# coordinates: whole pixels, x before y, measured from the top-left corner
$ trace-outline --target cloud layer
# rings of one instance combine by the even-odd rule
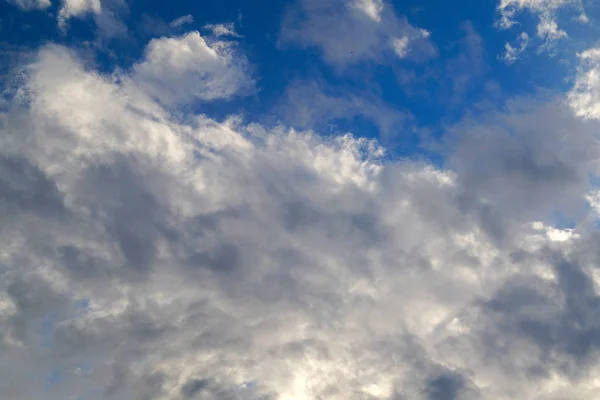
[[[377,141],[346,135],[326,138],[310,132],[244,123],[235,115],[221,122],[197,114],[173,115],[169,107],[193,100],[228,99],[249,86],[245,59],[226,42],[208,41],[195,31],[180,37],[155,39],[134,69],[106,76],[85,65],[73,51],[57,45],[42,47],[34,61],[22,68],[10,108],[0,118],[0,377],[0,393],[12,399],[187,399],[467,399],[596,399],[599,393],[596,379],[600,330],[598,311],[597,193],[588,184],[588,174],[597,172],[597,122],[578,119],[564,102],[523,98],[449,127],[445,168],[414,160],[389,160]],[[350,4],[341,18],[359,18],[364,25],[385,23],[384,3],[362,1]],[[343,55],[321,43],[325,58],[336,64],[382,55],[359,45],[357,59]],[[579,86],[594,88],[583,71]],[[557,212],[571,227],[555,225]],[[305,11],[322,6],[305,1]],[[381,45],[379,27],[371,38]]]

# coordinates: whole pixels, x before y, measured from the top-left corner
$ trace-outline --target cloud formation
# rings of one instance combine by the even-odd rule
[[[572,8],[580,12],[579,20],[586,23],[588,19],[585,13],[581,0],[500,0],[497,8],[500,18],[497,24],[503,28],[509,28],[516,24],[514,18],[520,12],[527,11],[537,16],[539,19],[537,27],[537,35],[542,38],[548,41],[553,41],[568,36],[564,30],[560,29],[556,21],[556,15],[559,10],[563,8]]]
[[[381,0],[329,0],[325,1],[309,0],[299,0],[295,6],[290,9],[283,23],[280,40],[284,43],[295,43],[306,48],[318,48],[326,62],[337,67],[341,67],[367,61],[378,63],[387,63],[397,59],[423,60],[435,56],[436,49],[429,39],[430,32],[413,26],[403,17],[397,16],[391,4],[386,3]]]
[[[516,100],[503,110],[465,119],[452,127],[445,169],[415,160],[386,160],[385,151],[376,141],[347,135],[327,137],[281,127],[269,129],[257,124],[245,125],[235,115],[220,123],[202,115],[173,116],[165,107],[194,99],[206,101],[235,95],[246,79],[228,43],[207,41],[195,31],[180,37],[155,39],[129,75],[104,75],[85,65],[73,51],[57,45],[43,47],[33,62],[23,67],[18,94],[0,118],[0,377],[0,393],[16,400],[37,398],[140,399],[375,399],[472,400],[573,398],[591,400],[597,397],[599,333],[595,194],[586,179],[597,163],[596,121],[581,121],[560,101]],[[572,229],[553,226],[557,210],[574,221]],[[357,2],[353,7],[365,7],[377,17],[377,2]]]
[[[249,94],[254,88],[254,82],[250,76],[250,70],[246,57],[236,51],[234,42],[213,39],[209,41],[200,35],[196,30],[179,37],[154,39],[147,45],[144,60],[134,66],[132,78],[143,90],[164,104],[173,105],[189,102],[193,100],[211,101],[217,99],[226,99],[236,95]]]
[[[505,43],[505,52],[501,57],[507,64],[511,64],[515,62],[527,47],[529,40],[529,36],[526,32],[522,32],[516,41],[514,45],[510,43]]]

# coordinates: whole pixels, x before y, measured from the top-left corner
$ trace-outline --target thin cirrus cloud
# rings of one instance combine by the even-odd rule
[[[206,101],[236,95],[243,86],[214,72],[230,65],[219,58],[229,45],[204,40],[196,31],[179,37],[154,39],[139,64],[119,80],[88,67],[74,51],[59,45],[44,46],[19,73],[17,97],[2,113],[0,163],[0,274],[0,393],[12,399],[114,398],[119,399],[379,399],[467,400],[597,398],[598,350],[597,235],[595,231],[597,192],[589,187],[586,176],[597,166],[597,122],[579,119],[561,99],[519,98],[498,109],[470,116],[449,127],[446,168],[415,160],[386,160],[386,150],[375,141],[347,135],[327,137],[287,128],[245,124],[235,115],[221,122],[188,111],[184,118],[174,118],[169,108],[195,97]],[[558,207],[578,222],[571,229],[552,226],[551,217]],[[210,68],[199,73],[188,72],[198,54]]]
[[[326,1],[306,0],[299,0],[288,12],[283,22],[280,38],[281,44],[292,43],[307,48],[315,47],[319,50],[326,62],[337,67],[343,67],[366,61],[381,63],[387,63],[395,59],[423,60],[436,55],[436,49],[429,39],[429,31],[412,26],[405,17],[397,16],[391,5],[380,0],[330,0]]]

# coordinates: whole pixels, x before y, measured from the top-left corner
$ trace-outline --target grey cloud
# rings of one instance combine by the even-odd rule
[[[426,381],[426,387],[425,392],[428,400],[464,400],[479,399],[479,393],[478,389],[473,387],[472,383],[468,379],[458,373],[450,372],[446,372],[431,378]]]
[[[415,61],[423,61],[436,55],[436,48],[430,43],[427,32],[411,25],[405,17],[400,17],[396,15],[391,4],[375,0],[362,1],[330,0],[326,1],[300,0],[289,11],[283,21],[280,40],[282,44],[289,43],[296,43],[304,47],[315,47],[320,50],[326,62],[341,68],[362,62],[386,63],[396,58],[404,58]],[[375,9],[380,6],[381,10],[375,13]],[[372,8],[365,8],[368,3]]]
[[[389,108],[374,96],[366,94],[362,96],[342,92],[314,82],[293,82],[286,91],[283,102],[279,107],[279,112],[286,123],[301,129],[313,128],[324,129],[328,123],[333,123],[337,120],[352,120],[357,117],[363,117],[372,121],[380,131],[383,138],[392,138],[400,133],[411,118],[410,114]]]
[[[586,189],[588,182],[588,171],[593,168],[597,143],[589,133],[595,128],[574,117],[563,104],[551,102],[545,105],[536,105],[536,101],[521,101],[515,103],[503,114],[494,111],[484,117],[489,119],[488,123],[475,122],[469,119],[455,127],[457,141],[448,163],[457,173],[468,193],[475,193],[493,204],[498,211],[510,213],[512,218],[518,217],[534,219],[546,218],[557,208],[562,208],[575,217],[585,205],[579,194]]]
[[[46,216],[52,215],[58,217],[64,214],[65,210],[62,196],[54,181],[48,178],[41,170],[26,159],[22,157],[8,156],[0,156],[0,200],[3,206],[0,210],[5,218],[9,218],[13,215],[15,211],[25,211]]]
[[[0,199],[11,211],[0,226],[0,338],[0,375],[10,377],[12,385],[0,384],[0,390],[15,399],[48,398],[179,399],[184,398],[235,399],[245,382],[254,398],[471,400],[509,398],[596,398],[588,390],[598,357],[597,295],[594,273],[598,256],[593,215],[578,203],[589,188],[584,178],[594,162],[593,125],[582,125],[557,104],[521,100],[501,111],[470,117],[452,128],[455,139],[448,144],[449,169],[411,160],[385,161],[375,143],[349,136],[328,138],[281,128],[271,130],[233,120],[218,123],[199,116],[175,122],[160,106],[123,84],[83,70],[70,54],[50,47],[28,74],[30,101],[3,116],[12,123],[10,146],[0,151]],[[560,242],[549,236],[550,216],[535,228],[530,224],[557,208],[581,217],[572,237]],[[57,369],[64,377],[62,382],[49,387],[44,380]],[[33,380],[27,372],[33,370],[43,378]],[[72,96],[56,95],[73,87]]]

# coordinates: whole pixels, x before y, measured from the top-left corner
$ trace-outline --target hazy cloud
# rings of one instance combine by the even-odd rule
[[[366,61],[378,63],[387,63],[397,59],[409,59],[417,61],[435,56],[436,49],[429,39],[429,32],[411,25],[405,17],[397,16],[392,5],[378,0],[362,0],[358,1],[332,0],[325,1],[307,0],[300,0],[289,11],[283,22],[280,41],[284,43],[294,43],[307,48],[313,47],[318,48],[326,62],[338,67],[342,67]]]

